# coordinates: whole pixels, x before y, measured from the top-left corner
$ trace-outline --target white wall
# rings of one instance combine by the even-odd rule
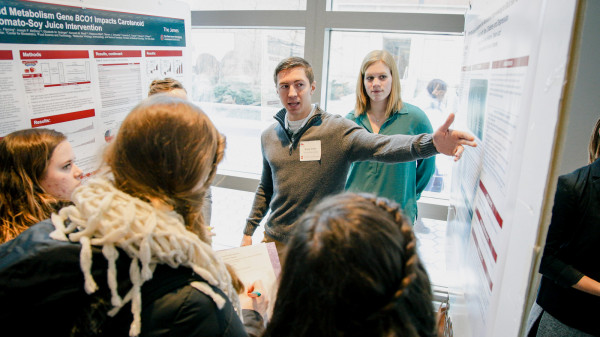
[[[582,166],[587,164],[587,147],[592,129],[600,115],[600,66],[598,62],[600,55],[600,21],[600,1],[593,0],[581,2],[585,7],[583,29],[580,46],[577,72],[574,78],[575,86],[570,106],[568,108],[568,121],[567,130],[560,161],[560,174],[568,173]]]

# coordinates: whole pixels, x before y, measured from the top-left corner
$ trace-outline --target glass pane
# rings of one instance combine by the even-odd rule
[[[211,221],[212,231],[215,235],[212,239],[212,248],[218,250],[240,247],[247,216],[250,211],[254,197],[254,193],[212,186],[212,214]],[[421,260],[424,264],[432,283],[439,286],[448,286],[448,276],[446,272],[445,256],[446,234],[446,222],[432,219],[422,219],[415,227],[415,234],[418,240],[417,249]],[[254,243],[260,242],[264,235],[264,228],[262,224],[255,232],[252,239]]]
[[[213,0],[181,0],[189,4],[191,10],[306,10],[306,0],[219,0],[217,1]]]
[[[211,186],[212,196],[212,208],[211,225],[213,228],[212,232],[216,235],[212,237],[212,245],[213,249],[218,250],[239,247],[242,240],[244,230],[246,223],[246,219],[250,212],[254,198],[255,193]],[[262,225],[255,231],[252,239],[254,243],[259,243],[263,238],[264,229]]]
[[[469,0],[377,0],[367,2],[363,0],[332,0],[332,11],[339,11],[374,12],[399,12],[422,13],[464,13],[469,5]]]
[[[282,108],[273,81],[273,73],[276,66],[282,59],[291,56],[303,56],[304,44],[304,30],[232,29],[192,29],[192,47],[193,81],[189,97],[209,115],[219,130],[227,136],[227,144],[225,158],[219,169],[250,173],[260,174],[262,169],[262,159],[260,143],[260,134],[263,129],[274,122],[273,115]]]
[[[347,32],[333,31],[331,35],[328,84],[326,106],[327,111],[345,116],[349,112],[354,109],[356,82],[362,60],[367,53],[376,49],[385,49],[395,56],[399,70],[402,92],[402,100],[419,107],[428,115],[434,129],[440,126],[449,112],[454,111],[458,100],[457,90],[460,82],[460,67],[462,58],[463,36],[458,36],[368,32]],[[436,161],[437,170],[423,195],[448,198],[452,165],[452,158],[445,156],[437,156]],[[447,89],[441,100],[436,100],[426,89],[432,79],[441,79],[446,83]]]

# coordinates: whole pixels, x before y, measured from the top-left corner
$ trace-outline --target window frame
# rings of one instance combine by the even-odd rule
[[[304,58],[312,64],[318,89],[313,95],[313,101],[324,107],[327,95],[329,48],[329,37],[332,30],[368,31],[429,34],[464,35],[464,14],[399,13],[328,11],[330,0],[308,0],[306,10],[292,10],[288,11],[274,10],[191,11],[191,28],[217,29],[230,28],[265,29],[305,29]],[[251,192],[255,192],[260,180],[260,174],[247,174],[219,169],[213,184],[215,186]],[[449,201],[443,198],[421,197],[418,203],[420,217],[446,221],[447,217]]]

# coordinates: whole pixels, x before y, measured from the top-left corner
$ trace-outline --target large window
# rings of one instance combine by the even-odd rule
[[[278,62],[287,56],[304,56],[305,31],[301,29],[193,29],[192,36],[193,81],[190,97],[208,113],[217,126],[227,137],[228,144],[226,156],[220,170],[244,174],[259,175],[261,170],[260,132],[273,121],[273,116],[281,107],[273,81],[273,71]],[[440,125],[447,113],[455,110],[459,80],[460,59],[462,55],[462,36],[456,35],[347,31],[331,30],[328,37],[329,45],[327,64],[326,96],[323,104],[328,112],[344,115],[353,109],[357,75],[363,56],[373,49],[386,49],[394,55],[401,73],[402,97],[404,101],[418,106],[426,112],[434,128]],[[439,156],[437,160],[437,172],[423,195],[445,199],[449,191],[452,162],[450,158]],[[441,80],[448,86],[442,99],[433,98],[427,90],[428,85],[434,79]]]
[[[463,15],[469,0],[378,0],[369,2],[353,0],[312,0],[260,1],[230,0],[224,1],[188,0],[192,9],[192,59],[194,75],[189,96],[204,109],[228,139],[224,163],[220,165],[213,189],[213,209],[212,224],[217,235],[213,240],[215,248],[238,246],[262,168],[260,132],[274,121],[272,117],[281,106],[273,82],[273,71],[278,62],[289,56],[302,56],[312,63],[317,87],[312,99],[330,112],[344,115],[353,109],[356,80],[360,64],[366,53],[374,49],[385,49],[393,53],[401,69],[402,99],[427,111],[425,88],[432,79],[440,78],[447,83],[447,94],[436,106],[441,109],[453,110],[458,85],[462,49]],[[416,230],[422,259],[436,284],[444,283],[444,232],[447,209],[444,192],[449,186],[451,161],[438,156],[437,182],[430,186],[419,202],[419,215],[424,218],[425,230]],[[260,240],[262,230],[258,230],[253,241]]]
[[[349,0],[289,0],[283,11],[276,1],[242,1],[230,0],[218,5],[213,1],[188,0],[192,8],[207,9],[192,12],[192,55],[194,70],[193,88],[190,96],[208,113],[228,139],[226,157],[219,171],[223,179],[236,175],[243,175],[252,180],[241,189],[249,191],[255,188],[262,166],[259,139],[260,131],[273,122],[272,115],[281,108],[271,76],[277,63],[287,56],[303,56],[313,64],[318,88],[312,99],[330,112],[344,115],[352,109],[356,75],[362,59],[367,52],[374,49],[387,49],[395,55],[402,73],[403,100],[418,106],[428,113],[435,127],[447,112],[454,110],[459,75],[464,17],[455,14],[407,13],[383,13],[371,12],[384,5],[406,9],[416,4],[422,7],[437,8],[439,13],[466,8],[466,0],[410,0],[396,1],[380,0],[365,8],[364,2]],[[437,172],[423,196],[446,200],[452,163],[449,159],[440,156],[437,161]],[[433,103],[425,89],[431,79],[440,79],[448,83],[444,99]],[[442,205],[432,217],[446,220]]]
[[[263,128],[274,122],[272,116],[282,107],[276,93],[272,73],[278,62],[285,57],[294,56],[304,56],[304,30],[248,29],[194,29],[192,39],[193,69],[194,73],[192,87],[189,96],[209,115],[220,131],[227,136],[227,149],[225,158],[219,169],[248,174],[260,174],[262,167],[260,147],[260,134]]]

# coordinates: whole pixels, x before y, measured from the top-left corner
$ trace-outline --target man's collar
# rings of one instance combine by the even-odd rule
[[[317,110],[318,106],[316,103],[314,104],[312,104],[312,108],[308,115],[304,118],[302,124],[299,129],[301,129],[315,112]],[[284,127],[287,131],[289,128],[289,120],[287,116],[287,109],[285,114],[284,121]]]

